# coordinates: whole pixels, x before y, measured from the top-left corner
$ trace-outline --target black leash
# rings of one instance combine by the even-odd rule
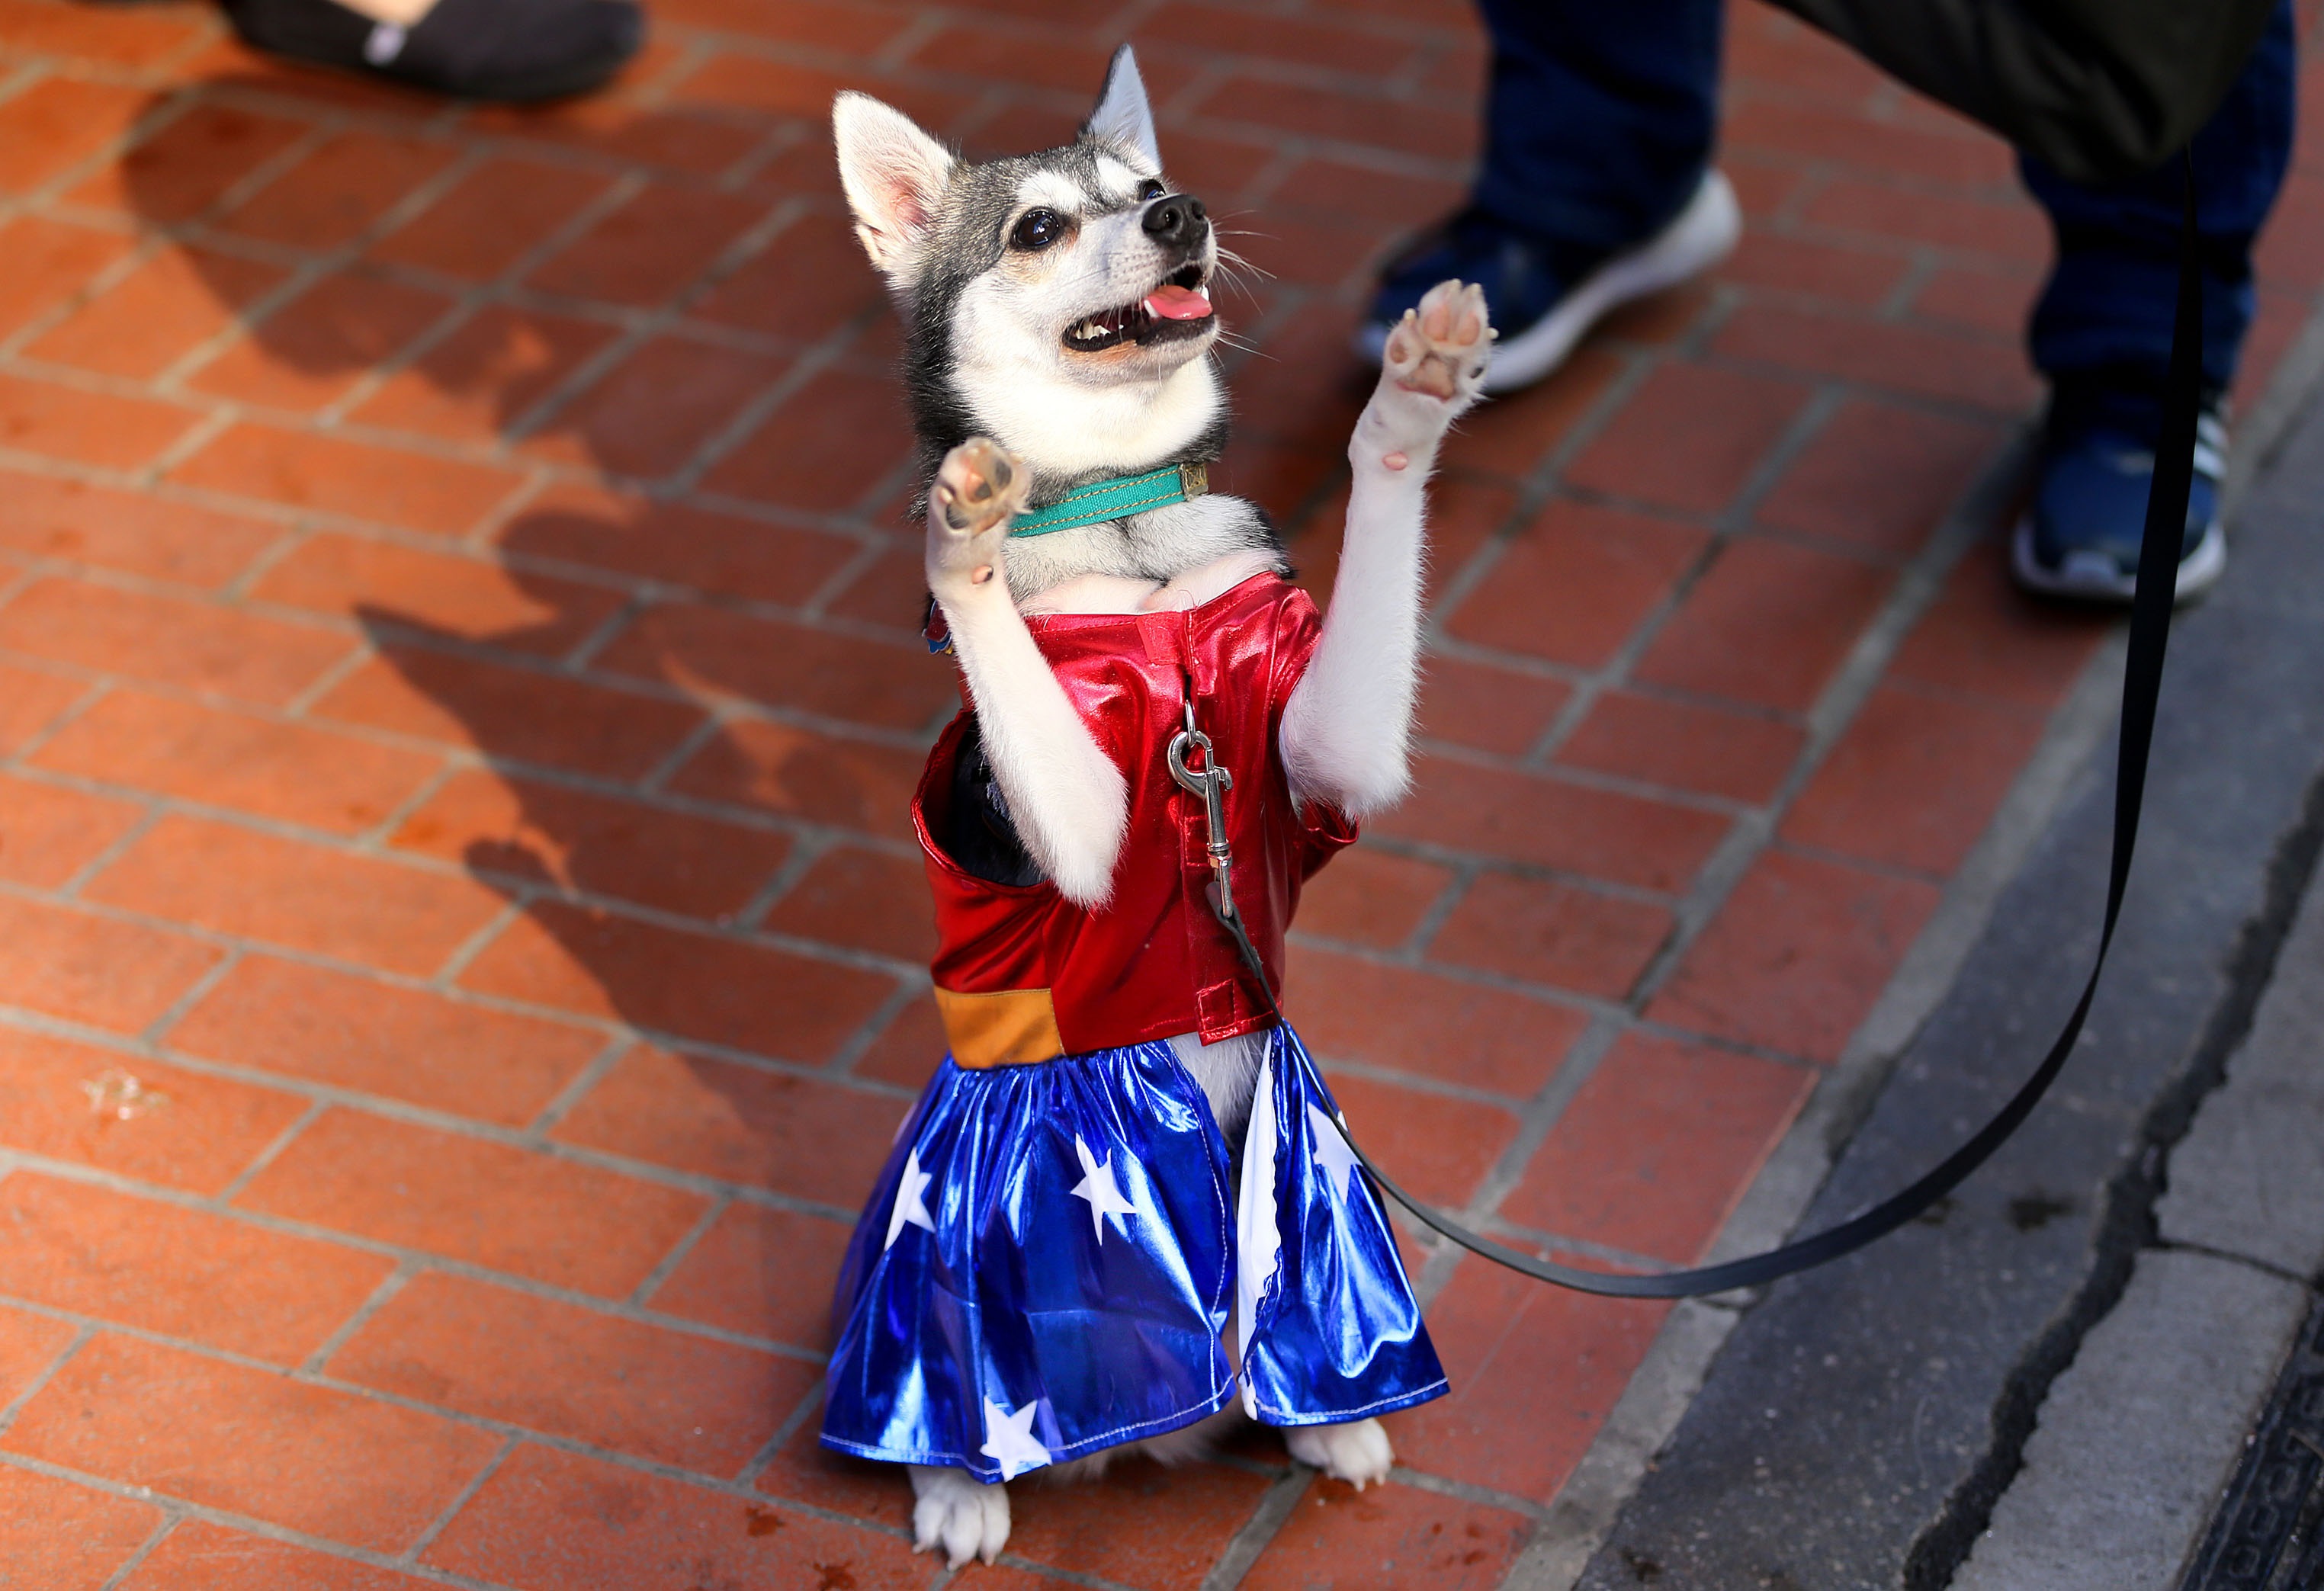
[[[2059,1075],[2081,1035],[2114,935],[2135,852],[2191,483],[2201,380],[2201,290],[2193,170],[2187,159],[2174,333],[2132,608],[2118,750],[2112,853],[2101,939],[2092,970],[2068,1022],[2033,1075],[1983,1128],[1930,1173],[1878,1205],[1833,1228],[1770,1251],[1718,1265],[1656,1274],[1618,1274],[1571,1267],[1538,1259],[1477,1233],[1406,1192],[1349,1136],[1350,1146],[1379,1187],[1434,1231],[1489,1260],[1554,1285],[1604,1296],[1679,1299],[1757,1285],[1840,1258],[1914,1219],[1970,1175],[2019,1128]],[[1279,1022],[1282,1012],[1227,886],[1228,866],[1218,801],[1229,780],[1225,769],[1187,768],[1186,749],[1209,743],[1194,727],[1189,703],[1188,729],[1170,747],[1171,770],[1184,786],[1205,796],[1212,819],[1213,904]]]

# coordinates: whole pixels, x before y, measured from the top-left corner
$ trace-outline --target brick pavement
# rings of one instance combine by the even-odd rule
[[[1055,142],[1085,107],[1111,41],[1137,39],[1174,165],[1268,275],[1228,305],[1243,426],[1221,483],[1266,502],[1326,582],[1360,376],[1340,351],[1369,269],[1397,234],[1451,204],[1470,144],[1480,41],[1452,0],[1266,6],[1015,0],[919,8],[796,0],[659,0],[654,43],[616,94],[544,114],[450,109],[251,59],[198,7],[0,0],[0,1576],[46,1588],[932,1586],[945,1577],[906,1550],[901,1485],[813,1446],[825,1297],[851,1214],[938,1044],[920,964],[931,937],[904,801],[951,686],[919,646],[905,434],[886,370],[894,332],[844,225],[818,122],[835,87],[880,91],[979,152]],[[1718,278],[1623,314],[1546,387],[1479,412],[1452,446],[1438,497],[1435,616],[1418,793],[1318,882],[1296,937],[1288,999],[1372,1147],[1423,1190],[1543,1250],[1617,1263],[1697,1257],[1897,965],[2103,631],[2012,598],[1993,549],[1932,535],[2036,396],[2014,338],[2046,246],[2001,149],[1767,12],[1735,13],[1726,153],[1751,230]],[[1554,1294],[1412,1243],[1456,1395],[1393,1420],[1399,1481],[1357,1497],[1248,1441],[1213,1464],[1024,1498],[1010,1562],[962,1585],[1195,1586],[1224,1555],[1249,1586],[1496,1584],[1652,1342],[1661,1310]],[[2248,397],[2324,290],[2323,75],[2309,51],[2306,161],[2267,242]]]

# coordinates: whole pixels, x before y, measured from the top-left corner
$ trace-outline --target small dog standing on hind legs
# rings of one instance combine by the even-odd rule
[[[1377,1416],[1447,1390],[1377,1192],[1355,1167],[1324,1080],[1241,959],[1221,909],[1235,914],[1274,984],[1301,884],[1405,789],[1417,661],[1425,481],[1446,428],[1477,397],[1491,337],[1479,289],[1444,282],[1388,338],[1382,377],[1355,428],[1345,544],[1327,617],[1295,585],[1277,532],[1255,506],[1205,488],[1226,432],[1210,292],[1220,249],[1201,202],[1167,182],[1135,58],[1123,47],[1076,142],[1034,155],[968,164],[880,101],[843,93],[833,113],[838,162],[859,235],[905,318],[907,387],[924,456],[930,646],[955,654],[965,706],[938,740],[913,805],[942,944],[931,970],[951,1052],[902,1127],[854,1234],[840,1280],[822,1441],[838,1450],[908,1466],[918,1548],[991,1561],[1009,1536],[1008,1481],[1030,1471],[1084,1472],[1131,1444],[1166,1460],[1198,1450],[1203,1423],[1230,1409],[1284,1429],[1292,1457],[1359,1485],[1387,1476],[1393,1458]]]

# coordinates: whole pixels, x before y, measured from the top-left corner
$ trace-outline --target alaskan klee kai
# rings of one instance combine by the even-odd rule
[[[843,93],[833,112],[839,167],[862,242],[892,291],[906,328],[905,381],[923,455],[931,640],[949,640],[967,709],[940,740],[916,807],[943,934],[935,981],[953,1053],[905,1127],[859,1227],[842,1282],[824,1440],[837,1449],[908,1465],[918,1548],[991,1561],[1010,1532],[1009,1478],[1089,1468],[1122,1446],[1183,1457],[1231,1402],[1283,1429],[1293,1458],[1360,1485],[1388,1475],[1391,1448],[1375,1414],[1444,1391],[1376,1193],[1356,1172],[1320,1075],[1249,975],[1216,915],[1199,746],[1221,770],[1233,894],[1272,973],[1303,878],[1405,790],[1416,674],[1426,480],[1447,428],[1477,397],[1492,336],[1478,288],[1443,282],[1388,337],[1381,378],[1355,427],[1345,539],[1327,616],[1289,583],[1284,545],[1255,505],[1205,490],[1227,428],[1211,290],[1221,251],[1203,205],[1166,178],[1142,81],[1125,46],[1075,143],[1036,154],[970,164],[876,99]]]

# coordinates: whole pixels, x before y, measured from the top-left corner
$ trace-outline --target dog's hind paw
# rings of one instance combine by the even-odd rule
[[[1286,1448],[1293,1458],[1360,1489],[1370,1483],[1386,1481],[1393,1465],[1393,1451],[1384,1430],[1375,1418],[1342,1424],[1286,1428],[1285,1434]]]
[[[1005,1485],[981,1483],[964,1472],[949,1467],[908,1466],[916,1496],[913,1516],[915,1553],[942,1549],[950,1568],[958,1569],[974,1558],[991,1565],[1006,1545],[1010,1528],[1010,1507]]]
[[[1028,505],[1030,474],[999,444],[978,436],[954,447],[944,459],[929,494],[926,571],[932,589],[941,595],[960,584],[984,585],[999,572],[1007,524]]]

